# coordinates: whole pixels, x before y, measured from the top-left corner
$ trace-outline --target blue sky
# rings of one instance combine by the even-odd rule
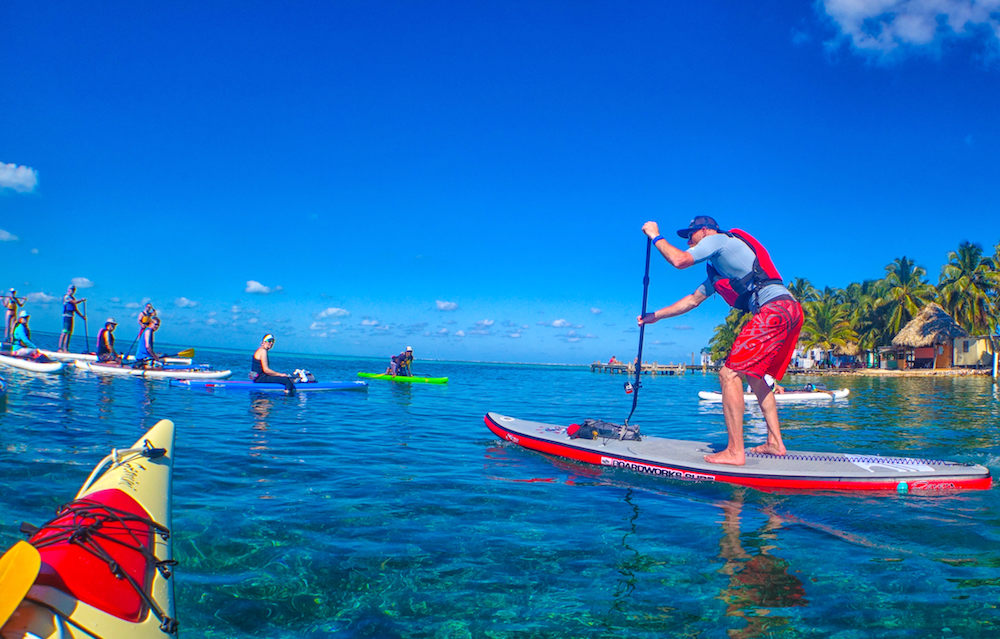
[[[378,357],[413,345],[418,358],[581,363],[635,355],[645,244],[639,227],[650,218],[672,232],[698,213],[753,232],[768,248],[785,278],[805,277],[821,288],[883,276],[885,265],[903,254],[916,260],[935,282],[949,251],[968,239],[991,250],[1000,240],[1000,44],[1000,0],[757,2],[233,2],[88,4],[13,0],[0,5],[0,114],[0,285],[29,295],[36,329],[58,330],[60,297],[72,280],[88,300],[91,332],[108,314],[120,319],[120,339],[130,338],[138,304],[150,298],[164,317],[161,341],[251,349],[266,330],[279,335],[278,350]],[[716,298],[683,317],[647,329],[644,360],[686,361],[706,343],[728,308]],[[651,268],[650,309],[666,305],[698,286],[703,270],[676,271],[657,259]]]

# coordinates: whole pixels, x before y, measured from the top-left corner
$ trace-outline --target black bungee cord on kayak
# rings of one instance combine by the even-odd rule
[[[637,406],[638,392],[641,386],[640,378],[641,372],[641,360],[643,345],[645,322],[640,327],[638,346],[638,353],[635,362],[635,379],[632,383],[625,381],[625,391],[633,395],[632,407],[628,417],[624,420],[625,428],[622,432],[623,436],[629,429],[629,422]],[[647,238],[647,242],[643,283],[643,291],[641,313],[642,318],[646,315],[649,278],[650,259],[652,243],[651,239]]]
[[[165,540],[170,538],[170,529],[148,517],[144,517],[84,497],[64,505],[56,512],[56,517],[40,527],[24,522],[20,525],[21,532],[30,536],[30,543],[38,549],[61,544],[72,544],[79,547],[102,560],[116,578],[124,580],[133,588],[153,615],[160,621],[160,630],[167,634],[177,634],[179,621],[166,613],[150,595],[143,586],[124,571],[107,549],[108,545],[122,546],[142,555],[148,563],[166,579],[170,579],[177,561],[173,559],[159,559],[140,538],[148,536],[151,545],[154,533]],[[166,453],[166,449],[154,447],[145,439],[142,451],[134,450],[148,459],[157,459]],[[43,602],[28,598],[33,602],[44,607],[50,607]]]

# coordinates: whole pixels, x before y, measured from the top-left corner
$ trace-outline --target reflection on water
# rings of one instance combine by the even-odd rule
[[[637,582],[635,571],[641,568],[643,560],[638,550],[629,545],[629,538],[636,533],[636,524],[639,514],[639,509],[637,504],[633,502],[633,490],[628,488],[623,500],[630,508],[625,531],[622,536],[621,545],[623,552],[622,557],[617,566],[618,571],[621,576],[618,581],[614,593],[613,610],[619,613],[625,613],[629,606],[628,599],[635,589]]]
[[[114,388],[114,382],[110,376],[97,376],[96,384],[97,396],[98,419],[105,420],[109,419],[113,416],[114,400],[113,390]]]
[[[770,635],[789,626],[791,620],[787,617],[773,614],[773,609],[804,606],[808,605],[803,584],[797,577],[789,572],[789,562],[773,554],[778,548],[778,532],[784,521],[769,507],[764,508],[765,521],[759,528],[743,533],[740,528],[746,489],[737,487],[731,498],[720,503],[723,512],[722,537],[719,544],[720,556],[725,562],[720,572],[729,577],[728,586],[719,596],[726,604],[726,616],[746,620],[746,627],[729,630],[729,636],[740,639]]]
[[[412,395],[413,391],[413,387],[412,383],[398,382],[388,382],[394,402],[401,406],[410,406],[413,400]]]

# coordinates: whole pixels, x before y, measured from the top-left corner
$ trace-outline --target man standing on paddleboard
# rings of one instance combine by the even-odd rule
[[[86,298],[79,300],[75,299],[76,286],[71,284],[63,298],[63,324],[57,349],[60,352],[68,352],[74,328],[74,314],[85,319],[85,314],[80,312],[79,305],[86,302]]]
[[[784,455],[786,450],[781,437],[776,405],[771,386],[764,379],[767,374],[780,381],[788,367],[803,323],[802,308],[786,287],[763,246],[747,233],[738,229],[723,232],[711,216],[696,216],[686,228],[676,231],[680,237],[687,239],[688,251],[676,248],[660,235],[657,223],[649,220],[641,228],[655,247],[672,266],[682,270],[700,262],[707,262],[708,277],[694,292],[665,307],[637,318],[639,325],[650,325],[661,319],[682,315],[697,307],[714,292],[718,292],[732,307],[754,314],[737,337],[719,374],[729,443],[725,449],[704,457],[710,463],[741,465],[746,464],[743,434],[744,400],[741,376],[745,377],[757,399],[767,423],[767,443],[752,449],[753,452]]]

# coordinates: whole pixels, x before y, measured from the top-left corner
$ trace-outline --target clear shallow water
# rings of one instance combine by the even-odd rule
[[[183,637],[758,637],[997,637],[1000,628],[1000,489],[945,495],[770,494],[726,485],[695,484],[564,462],[501,443],[481,420],[487,410],[564,424],[591,416],[620,422],[632,407],[621,378],[578,368],[418,362],[417,373],[452,378],[448,385],[408,385],[372,380],[367,392],[331,392],[289,398],[171,388],[166,382],[98,377],[72,370],[56,377],[0,370],[11,386],[0,412],[0,546],[15,542],[21,520],[39,524],[72,495],[108,448],[127,446],[160,417],[177,423],[173,514],[177,607]],[[996,475],[1000,466],[1000,400],[989,378],[814,378],[796,378],[852,388],[847,402],[780,407],[787,446],[796,449],[896,453],[983,463]],[[720,405],[699,404],[695,393],[718,385],[714,375],[645,378],[634,421],[649,435],[717,441],[725,438]],[[357,371],[383,369],[383,360],[310,359],[274,354],[278,368],[308,367],[321,380],[355,379]],[[243,373],[249,354],[207,353],[205,360]],[[748,442],[764,441],[763,419],[748,413]]]

